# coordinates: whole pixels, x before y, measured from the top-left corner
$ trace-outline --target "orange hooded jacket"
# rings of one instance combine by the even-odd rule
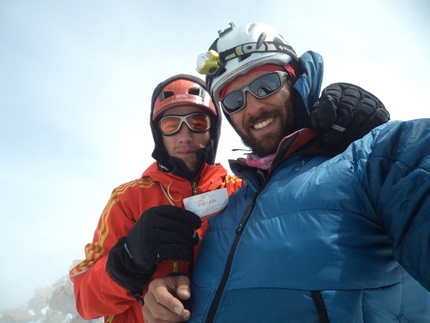
[[[225,168],[219,164],[215,165],[204,164],[200,173],[200,178],[193,191],[192,183],[184,178],[160,171],[155,161],[144,173],[141,178],[124,184],[114,189],[110,198],[99,220],[92,242],[86,245],[85,250],[86,259],[71,269],[69,274],[73,283],[77,309],[79,314],[87,320],[104,316],[106,321],[117,323],[124,322],[144,323],[142,307],[134,296],[129,295],[129,291],[118,284],[111,278],[106,269],[107,254],[120,238],[127,235],[130,230],[145,210],[155,206],[170,204],[183,208],[183,199],[190,196],[226,187],[229,195],[235,190],[243,185],[241,180],[235,176],[228,176]],[[164,261],[158,265],[157,269],[152,279],[165,276],[173,271],[173,261]],[[188,272],[190,263],[178,261],[178,271]],[[203,219],[202,225],[198,230],[199,235],[203,236],[207,226],[207,220]]]

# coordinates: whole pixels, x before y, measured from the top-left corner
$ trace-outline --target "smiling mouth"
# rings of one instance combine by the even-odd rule
[[[253,128],[257,130],[260,129],[261,129],[270,124],[276,119],[272,117],[270,118],[265,120],[265,121],[258,123],[254,124],[253,127]]]

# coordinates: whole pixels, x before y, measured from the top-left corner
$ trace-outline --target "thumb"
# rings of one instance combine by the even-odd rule
[[[191,295],[190,288],[190,279],[186,276],[177,276],[177,280],[176,282],[177,284],[176,289],[176,293],[179,299],[183,300],[187,300],[189,299]]]
[[[316,130],[324,132],[330,130],[335,121],[337,117],[337,103],[331,95],[327,94],[325,96],[320,98],[314,105],[311,109],[311,121],[312,125]]]

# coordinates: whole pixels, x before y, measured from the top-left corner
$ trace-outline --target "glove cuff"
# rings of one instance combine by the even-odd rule
[[[136,265],[127,248],[126,237],[121,237],[114,247],[110,250],[106,264],[106,269],[111,278],[121,286],[131,291],[133,295],[141,293],[146,287],[157,267],[156,265],[147,267]]]

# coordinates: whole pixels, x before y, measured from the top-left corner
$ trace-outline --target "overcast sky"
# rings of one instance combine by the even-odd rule
[[[149,127],[150,97],[155,86],[169,76],[180,73],[196,74],[195,65],[197,56],[206,50],[218,35],[217,31],[228,26],[229,21],[239,25],[251,22],[266,22],[279,29],[299,55],[310,49],[320,53],[325,59],[324,86],[337,81],[354,83],[372,92],[382,100],[394,119],[410,119],[429,116],[428,97],[430,90],[430,2],[426,0],[363,0],[356,2],[341,0],[253,0],[243,1],[221,0],[213,2],[197,0],[120,0],[55,0],[0,0],[0,251],[0,309],[17,306],[32,297],[34,288],[48,286],[67,273],[74,259],[83,259],[85,244],[91,241],[97,221],[113,189],[120,184],[139,177],[152,160],[153,141]],[[227,158],[238,157],[231,149],[244,147],[225,121],[217,160],[226,164]]]

